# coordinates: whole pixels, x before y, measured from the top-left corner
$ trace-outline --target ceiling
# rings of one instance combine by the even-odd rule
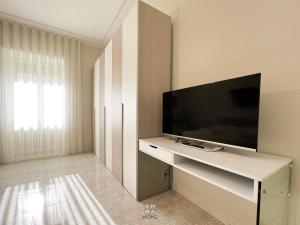
[[[0,0],[0,16],[6,18],[29,23],[32,25],[38,25],[39,28],[44,27],[54,31],[56,30],[67,33],[70,35],[74,35],[82,39],[90,40],[91,42],[100,43],[105,43],[111,34],[111,33],[122,19],[124,16],[135,1],[136,0]]]

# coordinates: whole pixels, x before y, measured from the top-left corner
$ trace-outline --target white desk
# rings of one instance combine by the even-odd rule
[[[176,143],[173,138],[163,137],[156,137],[158,138],[139,139],[139,150],[151,156],[167,163],[183,171],[241,197],[257,204],[258,217],[259,219],[261,200],[261,190],[264,183],[267,189],[271,190],[281,187],[282,189],[281,193],[287,195],[289,183],[289,178],[291,159],[268,154],[239,150],[227,149],[217,152],[207,152],[203,151]],[[283,177],[278,180],[278,176]]]

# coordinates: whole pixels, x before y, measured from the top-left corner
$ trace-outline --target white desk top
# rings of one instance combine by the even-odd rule
[[[263,181],[293,161],[291,159],[269,154],[267,154],[242,150],[227,150],[215,152],[207,152],[199,150],[179,144],[175,143],[174,138],[164,137],[158,137],[154,138],[140,139],[143,141],[145,141],[150,144],[171,152],[215,167],[221,169],[258,181]]]

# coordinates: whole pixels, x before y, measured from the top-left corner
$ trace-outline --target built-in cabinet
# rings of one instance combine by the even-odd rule
[[[171,22],[170,17],[153,8],[142,2],[137,2],[125,19],[123,25],[122,41],[123,45],[122,88],[122,98],[124,106],[123,149],[123,168],[124,186],[137,200],[142,200],[170,189],[169,176],[164,176],[165,172],[169,170],[169,165],[138,151],[138,138],[155,137],[161,135],[162,129],[162,93],[170,90],[170,70],[171,48]]]
[[[122,66],[122,54],[121,56],[122,48],[122,30],[120,29],[114,36],[113,38],[107,45],[101,56],[95,61],[93,76],[93,88],[94,110],[94,151],[96,155],[106,166],[109,169],[122,184],[123,180],[122,140],[123,136],[122,131],[122,84],[122,72],[121,74]]]
[[[108,44],[102,54],[95,63],[93,73],[93,88],[94,110],[94,151],[96,156],[106,165],[107,169],[113,173],[120,183],[123,183],[123,148],[122,150],[123,142],[122,143],[123,135],[123,122],[122,85],[122,29],[119,29]]]
[[[104,73],[98,73],[103,77],[104,97],[104,139],[105,153],[104,157],[105,165],[135,198],[141,200],[170,189],[169,174],[169,165],[138,151],[138,142],[139,138],[153,137],[161,135],[162,129],[162,93],[170,90],[171,36],[171,21],[170,17],[142,2],[138,1],[134,5],[124,21],[121,27],[114,35],[100,57],[104,57]],[[98,115],[95,115],[94,126],[95,153],[98,157],[98,146],[100,141],[98,129],[99,123]],[[97,87],[94,83],[94,96],[98,93]],[[100,78],[95,75],[95,82],[99,82]],[[100,63],[96,61],[95,68]],[[95,110],[95,114],[99,111]]]

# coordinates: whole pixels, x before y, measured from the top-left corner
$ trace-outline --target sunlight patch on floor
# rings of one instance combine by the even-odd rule
[[[94,224],[113,225],[115,224],[109,215],[96,198],[82,179],[78,173],[69,175],[51,178],[43,184],[39,181],[7,187],[3,192],[0,203],[0,212],[1,224],[82,224]]]

